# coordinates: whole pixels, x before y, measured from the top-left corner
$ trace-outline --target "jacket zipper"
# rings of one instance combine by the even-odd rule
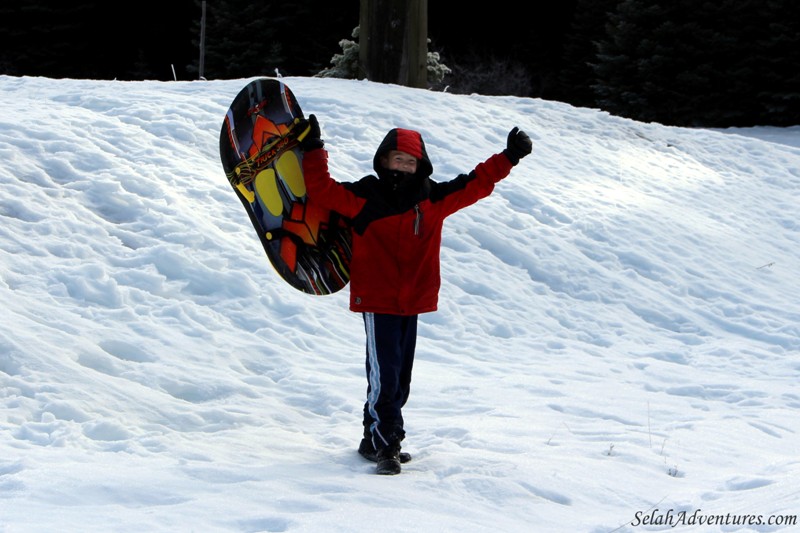
[[[415,213],[414,228],[414,235],[419,236],[421,233],[422,221],[423,215],[421,210],[419,204],[415,204],[414,209]]]

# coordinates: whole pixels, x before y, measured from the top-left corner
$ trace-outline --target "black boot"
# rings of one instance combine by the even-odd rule
[[[374,462],[378,462],[377,452],[373,446],[371,439],[364,437],[361,442],[358,449],[358,453],[367,460]],[[404,464],[411,461],[412,457],[409,453],[400,451],[399,456],[400,462]]]
[[[400,446],[399,442],[395,441],[388,446],[381,448],[377,451],[377,462],[376,473],[382,475],[395,475],[401,473]]]

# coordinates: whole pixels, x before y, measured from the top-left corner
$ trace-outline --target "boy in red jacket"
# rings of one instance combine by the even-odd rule
[[[402,408],[408,400],[416,340],[418,314],[436,310],[440,285],[440,267],[439,256],[443,223],[446,217],[490,194],[496,182],[506,177],[513,166],[532,151],[532,143],[527,134],[515,127],[509,132],[506,148],[477,166],[473,171],[446,182],[435,182],[430,177],[433,170],[421,135],[415,131],[398,128],[390,130],[377,150],[372,164],[377,176],[369,175],[356,182],[337,182],[329,175],[327,157],[316,116],[312,114],[300,127],[309,130],[300,145],[304,152],[303,168],[308,198],[351,219],[352,232],[352,256],[350,264],[350,309],[363,315],[366,333],[366,369],[368,385],[363,417],[364,433],[358,452],[369,460],[376,461],[378,474],[398,474],[410,455],[401,452],[400,444],[405,436]]]

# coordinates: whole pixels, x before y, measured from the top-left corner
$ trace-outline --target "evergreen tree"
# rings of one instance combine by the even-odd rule
[[[757,45],[758,54],[750,60],[754,63],[755,78],[759,83],[759,89],[756,96],[762,119],[753,123],[761,125],[790,126],[800,124],[800,5],[790,0],[767,0],[762,7],[762,17],[764,31],[760,37],[761,42]]]
[[[348,79],[359,79],[363,76],[363,72],[359,67],[359,57],[360,47],[358,42],[343,38],[339,43],[342,49],[342,53],[334,55],[330,61],[331,66],[317,73],[317,77]],[[442,63],[439,52],[427,51],[427,82],[428,88],[437,88],[441,86],[445,77],[450,74],[451,69]],[[352,32],[352,37],[357,40],[361,29],[357,26]],[[429,47],[432,40],[427,39]]]
[[[558,99],[577,106],[590,107],[595,106],[595,95],[592,88],[594,73],[591,65],[596,62],[597,44],[605,35],[608,16],[622,0],[578,0],[574,11],[574,15],[564,40],[561,69],[558,75],[558,86],[556,91]]]
[[[346,39],[342,39],[339,43],[342,49],[342,53],[338,54],[334,54],[330,62],[331,66],[319,72],[316,76],[320,77],[346,79],[358,79],[361,77],[359,69],[359,52],[360,48],[357,41]],[[353,39],[358,39],[359,35],[359,27],[356,27],[352,32]]]
[[[282,65],[284,59],[281,42],[277,39],[278,24],[275,22],[283,16],[277,11],[273,3],[260,3],[247,0],[219,0],[206,3],[204,77],[209,79],[232,78],[243,78],[261,75],[269,75]],[[186,68],[191,72],[198,72],[197,62]],[[195,33],[199,46],[199,16],[196,25],[198,29]],[[197,6],[201,5],[201,0],[197,0]]]
[[[264,75],[275,75],[276,70],[285,75],[310,75],[322,68],[336,44],[336,32],[341,28],[350,29],[358,19],[358,6],[344,6],[322,0],[283,0],[279,2],[253,2],[249,0],[207,0],[206,7],[204,78],[240,78]],[[192,30],[194,46],[199,47],[201,8],[202,0],[195,0],[197,11]],[[191,72],[198,74],[199,58],[186,67]]]
[[[103,46],[103,40],[111,38],[104,28],[96,28],[92,20],[99,16],[110,16],[110,10],[103,11],[91,2],[60,2],[56,0],[31,0],[11,5],[6,1],[0,9],[0,73],[16,75],[37,75],[55,77],[94,78],[110,63],[109,46]]]
[[[597,59],[593,67],[598,80],[594,87],[598,105],[608,111],[640,120],[687,126],[747,126],[773,122],[780,117],[773,116],[781,110],[798,121],[797,100],[797,18],[798,8],[789,0],[772,0],[767,3],[743,0],[723,0],[699,3],[689,0],[624,0],[610,16],[606,35],[599,43]]]
[[[678,78],[685,72],[683,58],[675,54],[676,48],[686,46],[686,39],[701,38],[694,29],[686,28],[681,21],[682,0],[655,2],[643,0],[625,0],[617,6],[616,11],[609,14],[606,37],[599,42],[597,58],[594,68],[598,81],[593,87],[600,107],[610,112],[646,121],[663,121],[666,111],[672,116],[681,114],[685,105],[681,85],[696,81],[685,79],[681,82]]]

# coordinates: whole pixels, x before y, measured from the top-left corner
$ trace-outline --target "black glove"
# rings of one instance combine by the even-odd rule
[[[324,142],[321,138],[321,131],[316,116],[312,113],[308,118],[308,120],[302,119],[297,125],[301,133],[300,148],[305,152],[324,147]]]
[[[508,133],[507,146],[503,152],[512,164],[513,165],[517,165],[522,158],[528,155],[532,152],[532,142],[528,135],[517,127],[515,127]]]

